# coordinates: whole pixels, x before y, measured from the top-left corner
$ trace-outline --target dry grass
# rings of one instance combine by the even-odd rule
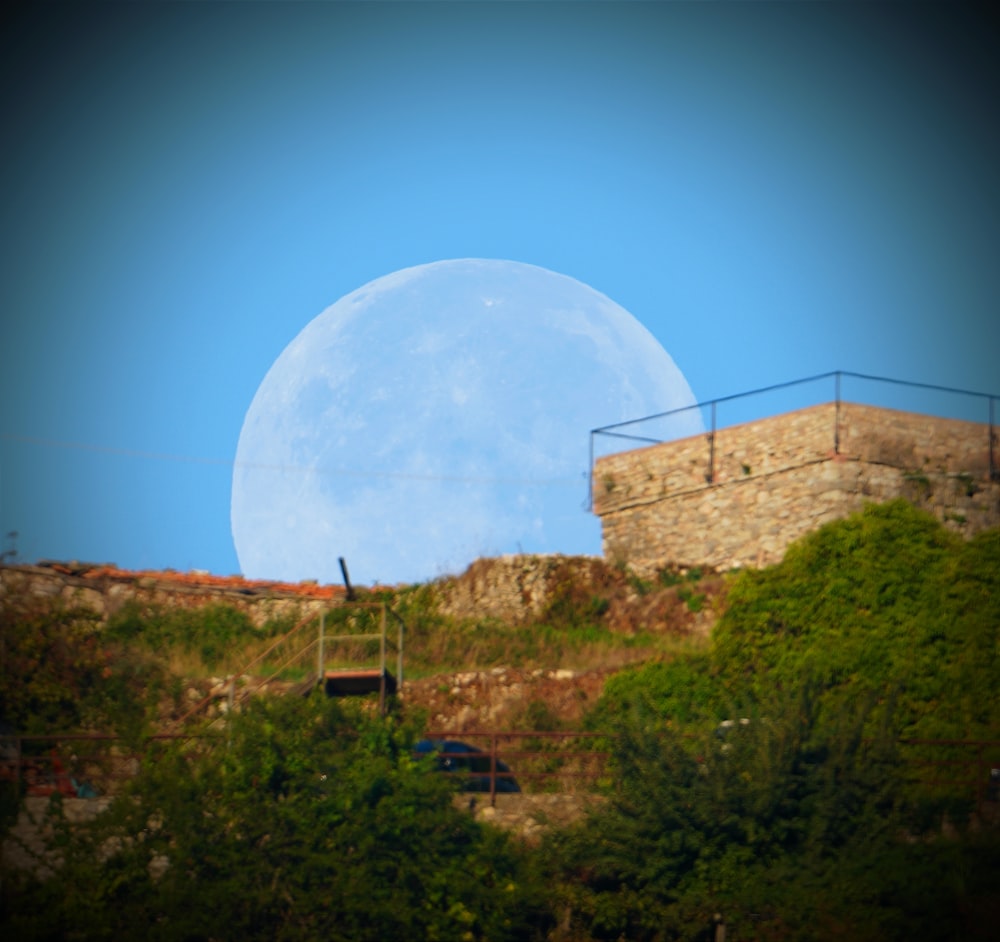
[[[596,669],[615,669],[687,651],[703,649],[708,643],[705,637],[661,632],[640,633],[630,636],[617,634],[600,625],[561,627],[538,624],[515,627],[492,621],[483,623],[468,622],[464,623],[444,622],[413,631],[406,642],[405,661],[408,676],[415,678],[456,671],[489,669],[498,665],[526,669],[545,669],[558,667],[581,671]]]
[[[351,635],[377,636],[382,629],[383,604],[401,617],[405,625],[403,658],[406,676],[413,679],[463,671],[484,670],[500,666],[529,670],[560,668],[582,671],[617,669],[706,647],[707,637],[693,630],[687,608],[675,600],[673,589],[632,594],[631,600],[615,596],[610,604],[601,591],[622,593],[621,587],[606,589],[583,582],[568,586],[537,622],[516,625],[496,618],[457,618],[441,613],[434,591],[427,586],[367,593],[357,605],[334,606],[325,616],[323,665],[328,668],[377,667],[380,661],[378,640],[352,640]],[[210,648],[217,656],[208,661],[195,641],[211,631],[211,622],[199,623],[187,633],[160,631],[157,644],[148,648],[174,676],[195,679],[247,673],[257,677],[301,678],[316,670],[318,659],[319,621],[313,620],[287,635],[264,637],[241,629],[222,645]],[[386,663],[390,670],[397,668],[397,620],[386,616]],[[215,621],[226,626],[226,619],[216,614]]]

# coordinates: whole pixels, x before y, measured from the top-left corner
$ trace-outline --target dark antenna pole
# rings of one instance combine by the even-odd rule
[[[349,578],[346,562],[344,557],[339,557],[339,563],[343,578],[344,583],[346,590],[346,597],[348,601],[354,601],[355,597],[355,594]]]

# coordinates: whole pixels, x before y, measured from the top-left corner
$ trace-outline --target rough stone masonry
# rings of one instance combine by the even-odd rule
[[[779,562],[789,544],[825,523],[862,509],[864,504],[903,497],[934,513],[946,526],[967,536],[1000,525],[1000,482],[991,478],[991,460],[1000,461],[995,429],[983,424],[841,402],[824,404],[716,431],[714,436],[702,435],[598,458],[593,469],[592,489],[594,512],[601,518],[605,559],[628,563],[636,572],[647,576],[663,565],[705,565],[721,570]]]

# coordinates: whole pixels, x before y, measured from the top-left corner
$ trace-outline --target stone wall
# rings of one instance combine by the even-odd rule
[[[554,594],[571,582],[602,586],[611,578],[602,559],[598,557],[569,557],[558,554],[521,554],[492,558],[484,558],[474,561],[462,575],[440,579],[436,585],[441,613],[457,618],[492,618],[513,623],[522,623],[541,617]]]
[[[318,613],[343,600],[341,587],[308,585],[283,588],[270,583],[256,583],[236,577],[219,578],[200,574],[162,573],[135,573],[102,566],[76,566],[69,564],[0,566],[0,609],[12,601],[34,598],[59,599],[66,604],[87,607],[105,620],[130,602],[153,606],[193,608],[213,604],[225,604],[247,613],[253,623],[260,627],[270,620],[288,617],[299,618]]]
[[[664,565],[707,565],[719,570],[779,562],[789,544],[818,526],[861,509],[865,503],[904,497],[931,511],[950,528],[966,536],[1000,524],[1000,483],[989,479],[990,430],[987,425],[847,403],[830,403],[716,431],[715,436],[703,435],[599,458],[594,464],[593,509],[601,517],[605,558],[629,563],[638,573],[649,573]]]
[[[0,868],[30,871],[40,878],[48,877],[57,870],[61,862],[55,832],[59,818],[72,825],[90,821],[105,811],[110,804],[112,798],[104,797],[89,799],[63,798],[54,804],[49,797],[27,796],[22,801],[17,819],[0,841]]]

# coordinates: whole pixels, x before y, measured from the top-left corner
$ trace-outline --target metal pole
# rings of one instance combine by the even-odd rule
[[[490,799],[491,807],[495,807],[496,801],[496,786],[497,764],[497,736],[494,732],[491,737],[490,764]]]
[[[835,374],[835,417],[834,440],[834,451],[835,455],[840,455],[840,438],[839,434],[840,424],[841,400],[841,374],[838,370]]]
[[[317,657],[317,685],[322,685],[324,681],[325,669],[325,611],[321,613],[319,625],[318,650]]]
[[[401,617],[396,615],[399,625],[398,630],[397,653],[397,690],[401,691],[403,683],[403,657],[404,635],[404,623]]]
[[[227,735],[226,746],[227,750],[231,747],[232,739],[232,733],[233,715],[235,700],[235,694],[236,674],[230,676],[230,682],[228,696],[228,709],[226,719],[226,729]]]
[[[989,400],[989,466],[990,480],[997,480],[1000,475],[996,465],[995,450],[994,446],[995,436],[994,432],[995,426],[995,410],[994,412],[995,401],[994,397],[990,395]]]
[[[709,435],[709,467],[706,479],[708,483],[713,483],[715,479],[714,472],[715,439],[716,429],[716,400],[711,401],[711,429]]]
[[[346,597],[348,601],[354,601],[355,595],[353,587],[350,581],[346,562],[344,557],[339,557],[339,563],[342,574],[346,592]]]
[[[385,713],[386,699],[386,633],[387,629],[386,620],[386,604],[384,601],[381,605],[380,623],[381,627],[380,642],[380,714],[384,717]]]

